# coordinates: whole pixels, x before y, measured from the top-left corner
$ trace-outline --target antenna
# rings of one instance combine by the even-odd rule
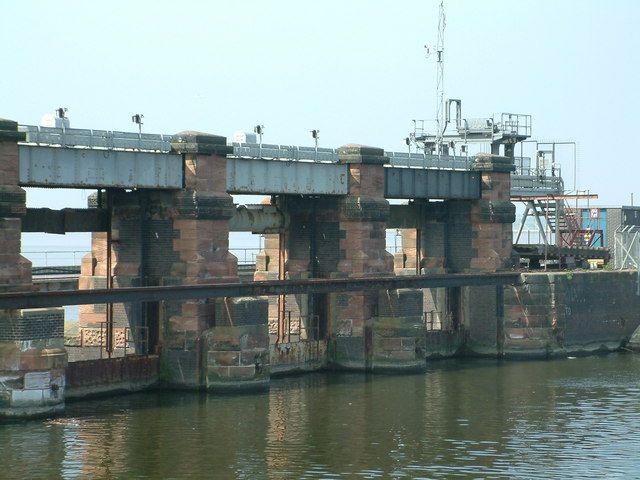
[[[446,19],[444,9],[444,0],[441,0],[439,8],[438,34],[436,50],[437,56],[437,107],[436,111],[437,137],[438,152],[441,156],[442,148],[443,135],[445,127],[444,118],[444,60],[443,56],[444,48],[444,32],[446,25]]]

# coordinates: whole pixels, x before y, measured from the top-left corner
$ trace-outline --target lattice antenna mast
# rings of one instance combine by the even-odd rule
[[[444,32],[446,25],[446,21],[444,9],[444,0],[441,0],[439,8],[438,34],[436,50],[437,56],[437,100],[436,115],[438,152],[441,153],[442,149],[443,134],[445,129],[444,114],[445,105],[444,96],[444,60],[443,56],[444,48]]]

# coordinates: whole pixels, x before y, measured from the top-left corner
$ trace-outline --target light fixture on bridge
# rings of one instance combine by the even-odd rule
[[[262,142],[262,138],[264,130],[264,125],[259,124],[254,127],[254,133],[256,133],[259,137],[259,143],[261,146]]]
[[[411,152],[411,141],[410,137],[406,137],[404,140],[405,143],[408,149],[409,156],[410,158]]]
[[[316,129],[314,129],[310,131],[310,132],[315,143],[315,159],[317,162],[318,144],[319,140],[319,136],[320,130]]]
[[[261,124],[259,124],[254,127],[254,133],[258,134],[259,140],[259,146],[258,155],[261,159],[262,155],[261,151],[262,147],[262,139],[265,126]]]
[[[53,126],[56,128],[62,128],[63,132],[69,127],[69,120],[66,114],[68,110],[66,107],[60,107],[55,110],[55,117],[53,120]]]
[[[143,123],[144,115],[142,114],[134,114],[131,118],[132,122],[138,125],[139,131],[140,136],[141,134],[141,129],[144,122]]]

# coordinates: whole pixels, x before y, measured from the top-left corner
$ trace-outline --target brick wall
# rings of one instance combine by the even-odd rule
[[[31,280],[31,263],[20,255],[21,247],[21,218],[26,212],[26,195],[24,190],[18,186],[19,178],[19,162],[17,142],[24,139],[24,133],[17,132],[17,123],[9,120],[0,119],[0,244],[2,248],[0,252],[0,291],[22,291],[32,289]]]
[[[13,312],[8,312],[0,313],[0,342],[9,341],[18,341],[63,338],[64,334],[64,309],[38,309],[20,310]]]

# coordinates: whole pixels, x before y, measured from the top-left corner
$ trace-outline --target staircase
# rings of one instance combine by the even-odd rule
[[[538,216],[545,219],[551,233],[559,240],[556,242],[548,238],[548,242],[557,244],[559,246],[576,246],[581,245],[580,240],[581,227],[575,211],[570,207],[564,199],[557,199],[549,196],[545,198],[532,201],[533,207]]]

